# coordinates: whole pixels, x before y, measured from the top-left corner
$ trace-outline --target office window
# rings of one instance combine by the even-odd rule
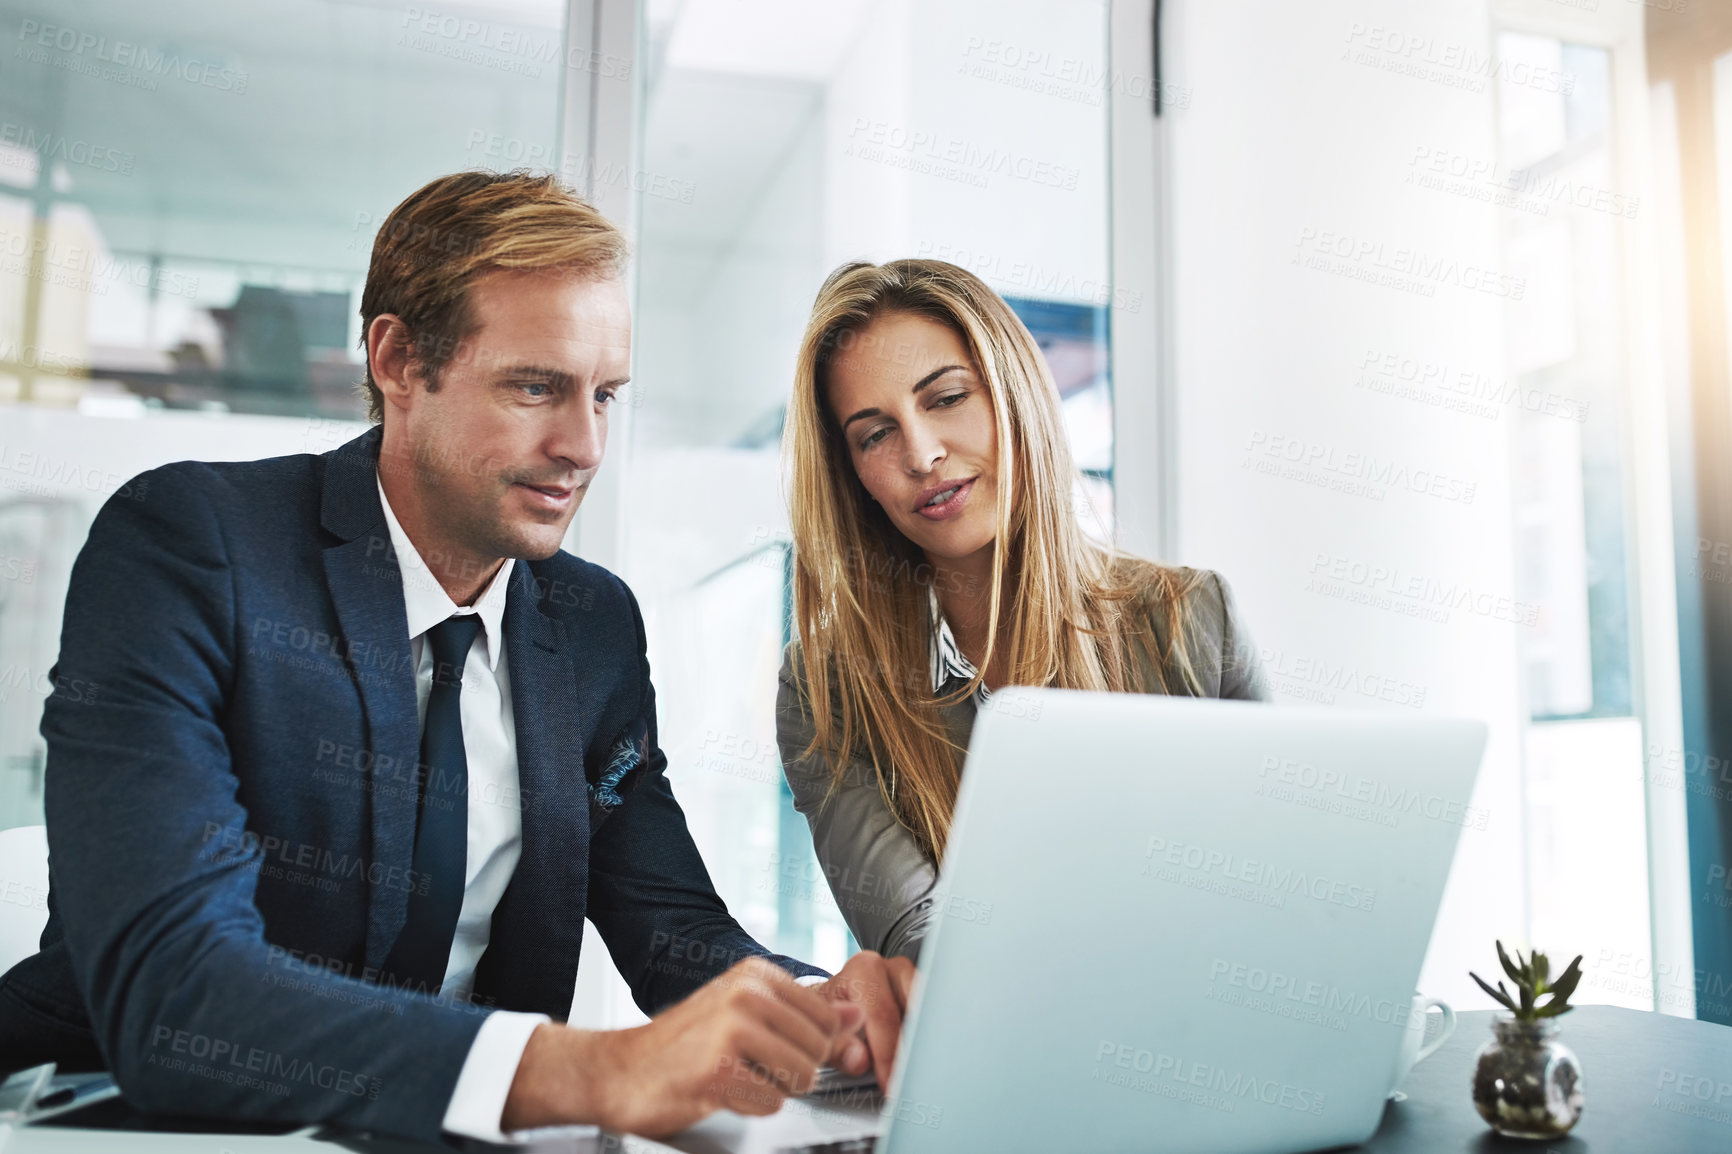
[[[49,5],[7,4],[2,11],[11,49],[0,86],[6,120],[0,127],[0,218],[8,259],[0,396],[54,403],[122,403],[299,415],[354,416],[358,295],[375,230],[384,213],[421,182],[457,168],[558,164],[557,121],[564,49],[562,0],[512,0],[404,7],[329,0],[241,0],[216,6],[184,0],[142,6],[111,0],[73,0]]]
[[[1617,183],[1609,51],[1541,36],[1506,34],[1498,37],[1503,79],[1498,88],[1500,167],[1495,184],[1503,207],[1505,263],[1525,288],[1506,313],[1509,381],[1493,384],[1511,399],[1517,605],[1526,678],[1525,796],[1530,934],[1540,946],[1597,956],[1649,953],[1649,919],[1642,730],[1633,713],[1626,405],[1629,380],[1622,243],[1640,204]],[[1583,998],[1651,1009],[1649,991],[1590,984]],[[1535,76],[1556,76],[1556,84],[1514,83]]]
[[[358,302],[374,234],[385,213],[428,178],[464,168],[557,167],[560,99],[565,78],[564,0],[466,0],[434,7],[345,0],[159,0],[145,6],[123,0],[0,1],[0,31],[8,47],[0,78],[0,692],[0,828],[41,821],[42,741],[37,734],[71,563],[102,500],[138,471],[180,458],[241,459],[332,448],[360,431]]]

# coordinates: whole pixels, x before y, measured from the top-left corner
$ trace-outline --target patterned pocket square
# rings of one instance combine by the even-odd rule
[[[647,724],[640,718],[612,746],[608,759],[598,779],[588,787],[591,806],[602,813],[608,812],[622,804],[629,788],[621,788],[628,776],[642,764],[647,752]]]

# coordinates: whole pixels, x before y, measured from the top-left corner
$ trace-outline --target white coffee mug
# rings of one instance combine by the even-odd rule
[[[1390,1097],[1399,1099],[1399,1088],[1413,1067],[1437,1051],[1452,1034],[1456,1024],[1456,1013],[1447,1002],[1416,993],[1402,1033],[1402,1039],[1396,1062]],[[1430,1009],[1435,1008],[1442,1012],[1443,1022],[1437,1037],[1428,1043],[1424,1042]]]

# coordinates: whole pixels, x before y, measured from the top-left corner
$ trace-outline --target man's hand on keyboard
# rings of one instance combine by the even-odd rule
[[[550,1025],[538,1026],[526,1048],[508,1097],[503,1127],[512,1130],[572,1122],[595,1123],[611,1130],[654,1138],[678,1132],[722,1107],[746,1115],[774,1114],[786,1097],[808,1093],[820,1064],[859,1033],[863,1007],[825,996],[822,987],[802,987],[775,965],[755,957],[742,962],[642,1027],[612,1031],[585,1031]]]

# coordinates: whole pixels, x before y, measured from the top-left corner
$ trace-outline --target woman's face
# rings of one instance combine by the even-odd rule
[[[960,336],[945,324],[908,313],[881,314],[866,329],[843,341],[829,365],[827,401],[842,431],[857,477],[898,529],[933,560],[961,560],[991,545],[995,534],[997,444],[992,398]]]

